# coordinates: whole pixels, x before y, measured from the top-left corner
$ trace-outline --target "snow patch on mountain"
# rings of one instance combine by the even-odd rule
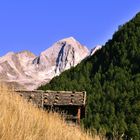
[[[90,56],[94,55],[96,51],[100,50],[102,47],[101,45],[97,45],[96,47],[91,50],[90,55]]]

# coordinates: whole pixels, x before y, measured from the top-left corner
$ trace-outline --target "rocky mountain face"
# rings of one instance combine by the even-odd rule
[[[77,41],[72,37],[58,41],[49,48],[41,53],[38,57],[36,56],[32,53],[28,51],[23,51],[18,53],[10,52],[5,55],[6,56],[0,57],[0,77],[1,81],[10,82],[16,82],[26,88],[31,90],[36,88],[42,84],[44,84],[48,82],[54,77],[58,75],[64,71],[70,68],[75,66],[79,63],[90,54],[87,48],[83,46]]]

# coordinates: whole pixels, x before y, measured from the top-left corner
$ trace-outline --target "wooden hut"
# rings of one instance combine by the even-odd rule
[[[36,104],[44,109],[45,109],[58,112],[65,117],[66,120],[69,121],[77,122],[78,124],[80,123],[80,119],[85,117],[85,111],[86,97],[86,93],[85,91],[83,92],[63,91],[40,91],[42,90],[27,91],[23,90],[25,91],[18,90],[16,92],[27,99],[27,100],[32,102]]]

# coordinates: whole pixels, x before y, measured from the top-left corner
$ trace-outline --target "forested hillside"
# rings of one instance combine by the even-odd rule
[[[60,76],[55,78],[48,84],[39,88],[45,90],[75,90],[77,91],[86,90],[88,95],[87,104],[86,117],[83,121],[85,127],[91,129],[95,128],[98,132],[104,134],[109,138],[118,138],[128,139],[133,138],[133,140],[140,140],[140,12],[134,18],[123,26],[119,26],[119,31],[115,32],[111,40],[110,40],[103,46],[101,50],[97,51],[94,56],[88,58],[81,63],[76,67],[64,72]]]

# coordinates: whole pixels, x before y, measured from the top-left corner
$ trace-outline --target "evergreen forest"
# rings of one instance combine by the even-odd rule
[[[118,31],[116,31],[112,37],[112,39],[108,40],[106,44],[92,56],[87,58],[84,60],[74,68],[74,67],[64,72],[59,76],[52,79],[49,84],[39,87],[39,89],[46,90],[62,90],[83,91],[87,91],[87,96],[86,117],[82,121],[84,127],[91,130],[95,130],[100,134],[105,135],[109,140],[116,139],[120,139],[129,140],[131,139],[136,140],[140,140],[140,12],[131,20],[123,25],[119,26]]]

